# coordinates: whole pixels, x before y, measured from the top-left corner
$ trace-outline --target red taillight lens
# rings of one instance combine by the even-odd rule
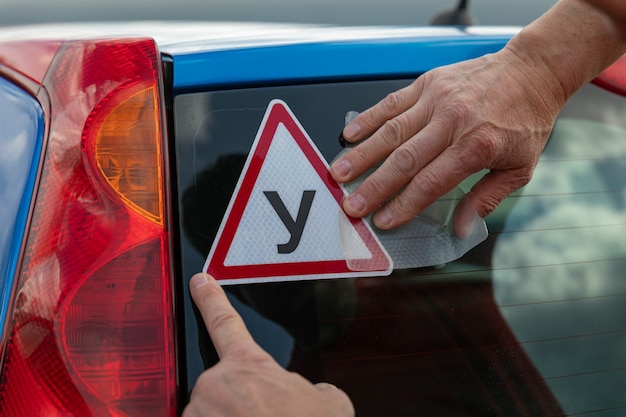
[[[48,143],[20,276],[3,364],[0,392],[0,413],[4,416],[175,416],[175,362],[168,232],[166,228],[163,144],[159,87],[159,57],[152,40],[101,40],[93,42],[74,42],[62,45],[43,82],[48,91],[52,110]]]
[[[0,48],[0,63],[19,72],[37,83],[41,83],[52,60],[55,56],[61,44],[61,41],[36,41],[20,40],[22,41],[3,42]]]
[[[620,95],[626,97],[626,55],[624,55],[592,81],[593,83],[607,90]]]

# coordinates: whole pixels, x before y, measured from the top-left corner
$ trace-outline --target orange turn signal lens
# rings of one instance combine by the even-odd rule
[[[102,121],[97,133],[95,145],[95,158],[98,166],[107,182],[118,194],[126,204],[141,215],[159,224],[163,223],[162,181],[160,164],[162,160],[160,147],[161,137],[161,124],[156,104],[157,100],[155,87],[149,87],[133,94],[114,107]]]

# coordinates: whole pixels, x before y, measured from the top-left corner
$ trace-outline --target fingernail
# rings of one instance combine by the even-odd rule
[[[204,274],[195,274],[191,279],[189,284],[191,288],[197,289],[207,284],[208,284],[208,277]]]
[[[358,124],[354,123],[350,123],[344,128],[343,132],[343,136],[348,139],[351,139],[357,136],[360,131],[360,127]]]
[[[340,178],[344,178],[348,176],[351,170],[351,163],[348,161],[344,159],[340,159],[333,164],[332,169]]]
[[[385,228],[390,225],[393,219],[392,211],[388,208],[386,207],[382,207],[376,214],[374,220],[376,225],[381,228]]]
[[[353,194],[345,200],[344,204],[347,208],[350,213],[356,214],[360,214],[365,208],[365,199],[359,194]]]

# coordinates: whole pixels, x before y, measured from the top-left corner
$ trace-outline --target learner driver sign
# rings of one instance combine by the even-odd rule
[[[233,284],[363,276],[382,276],[390,274],[393,268],[391,259],[370,227],[364,220],[347,217],[340,206],[344,193],[338,184],[330,177],[328,164],[286,104],[279,100],[272,100],[269,104],[205,264],[204,271],[210,273],[222,284]]]

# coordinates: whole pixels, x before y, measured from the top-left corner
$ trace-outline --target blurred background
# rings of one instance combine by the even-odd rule
[[[0,25],[16,25],[49,22],[128,20],[201,20],[290,22],[353,25],[427,25],[438,13],[456,6],[457,0],[287,0],[108,0],[104,1],[80,0],[0,0]],[[557,0],[469,0],[469,10],[471,15],[480,25],[525,25],[539,16],[553,5]]]

